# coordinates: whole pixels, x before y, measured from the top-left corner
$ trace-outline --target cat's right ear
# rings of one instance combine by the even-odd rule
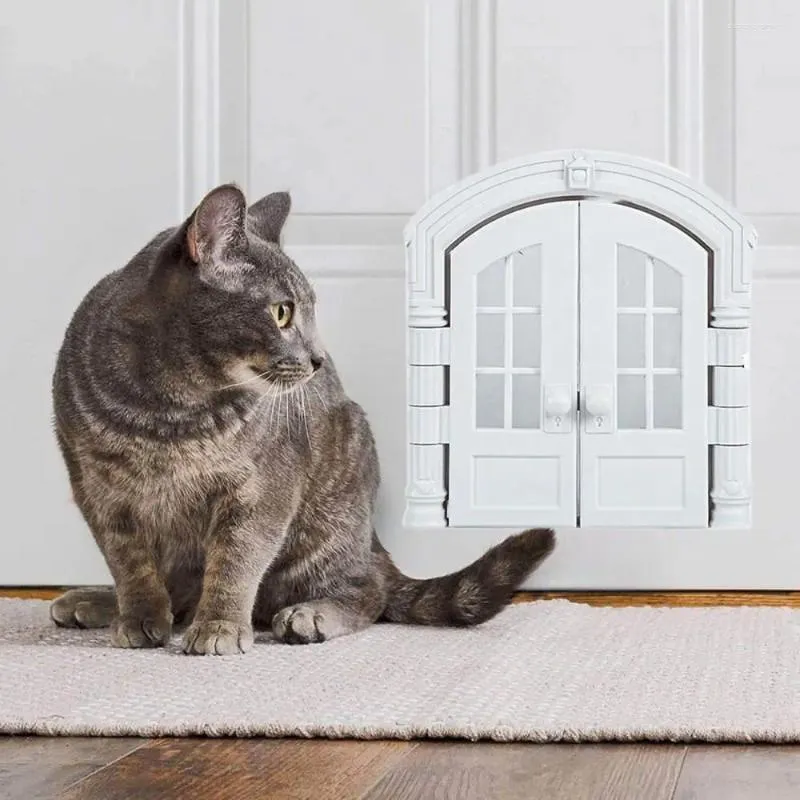
[[[240,248],[246,247],[245,223],[247,214],[247,204],[242,190],[234,184],[224,184],[210,191],[202,200],[189,219],[186,229],[185,247],[191,260],[197,264],[209,264],[223,262],[228,255]]]

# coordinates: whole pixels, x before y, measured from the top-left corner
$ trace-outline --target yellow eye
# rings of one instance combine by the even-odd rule
[[[293,315],[294,307],[292,303],[288,303],[278,303],[270,305],[270,312],[278,327],[281,328],[285,328],[291,323]]]

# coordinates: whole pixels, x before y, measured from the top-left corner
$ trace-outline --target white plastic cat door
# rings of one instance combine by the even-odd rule
[[[533,206],[501,216],[465,238],[450,252],[450,377],[448,521],[453,526],[606,525],[703,527],[708,524],[709,464],[707,361],[708,253],[697,241],[669,223],[638,209],[606,202],[572,200]]]
[[[536,154],[489,167],[431,197],[406,225],[407,331],[407,476],[404,526],[415,528],[458,526],[507,528],[539,524],[628,527],[747,528],[751,527],[750,338],[751,285],[756,233],[737,211],[707,187],[665,164],[620,153],[570,150]]]

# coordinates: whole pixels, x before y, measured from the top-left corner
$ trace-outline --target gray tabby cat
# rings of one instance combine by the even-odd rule
[[[164,645],[175,623],[189,623],[182,641],[185,653],[229,654],[247,651],[253,641],[253,624],[271,626],[275,638],[288,643],[318,642],[365,628],[378,620],[431,625],[473,625],[489,619],[510,601],[514,589],[555,546],[552,530],[531,530],[512,536],[457,573],[427,581],[401,575],[372,529],[379,470],[372,434],[363,410],[348,398],[315,329],[315,294],[304,276],[277,244],[291,204],[288,193],[270,194],[249,208],[239,187],[224,184],[208,194],[184,224],[158,234],[126,267],[105,277],[89,292],[72,319],[59,354],[53,384],[56,433],[76,501],[110,569],[116,588],[72,589],[52,603],[51,618],[61,626],[111,627],[114,644],[126,648]]]

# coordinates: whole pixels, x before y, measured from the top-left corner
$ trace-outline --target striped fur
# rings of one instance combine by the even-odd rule
[[[380,619],[434,625],[478,624],[499,611],[523,579],[553,547],[552,531],[529,531],[506,540],[462,572],[431,581],[416,581],[401,575],[373,532],[374,505],[380,477],[373,435],[363,409],[348,398],[316,329],[314,291],[300,270],[279,247],[277,240],[290,206],[287,193],[269,195],[249,208],[237,186],[215,188],[183,224],[158,235],[123,268],[98,282],[73,316],[60,351],[53,382],[55,428],[75,499],[114,577],[114,589],[74,589],[53,603],[51,614],[57,624],[87,627],[111,625],[114,643],[127,648],[163,645],[176,624],[187,624],[183,646],[187,653],[229,654],[245,651],[253,641],[253,624],[268,626],[285,643],[317,642],[358,630]],[[270,308],[289,302],[294,308],[290,326],[280,329]]]
[[[513,594],[524,580],[555,548],[555,535],[551,529],[532,529],[509,537],[493,547],[471,564],[447,576],[423,580],[409,578],[396,571],[383,615],[388,621],[426,625],[453,626],[469,626],[482,623],[494,616],[511,601]]]

